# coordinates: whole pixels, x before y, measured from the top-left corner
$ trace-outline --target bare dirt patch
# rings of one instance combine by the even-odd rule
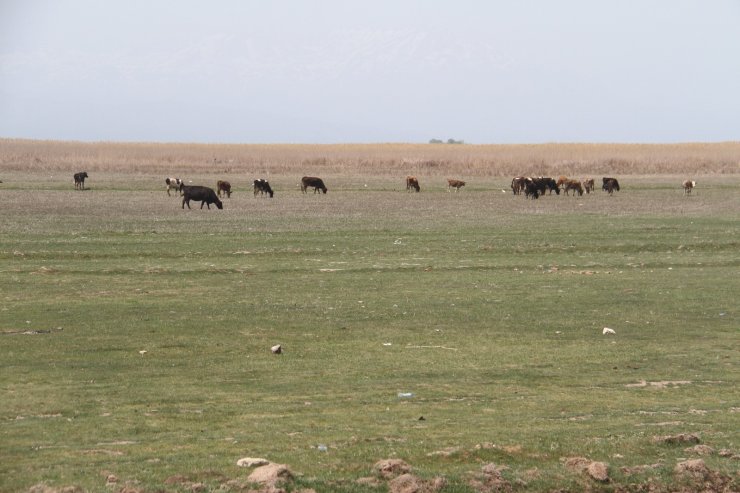
[[[692,444],[697,444],[701,442],[700,438],[697,434],[689,433],[680,433],[682,434],[673,435],[659,436],[653,437],[653,442],[659,444],[673,445]]]

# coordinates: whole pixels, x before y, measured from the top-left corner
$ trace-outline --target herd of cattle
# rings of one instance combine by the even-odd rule
[[[536,199],[543,195],[555,192],[558,196],[562,190],[567,196],[573,191],[573,196],[587,194],[595,190],[594,178],[588,178],[581,181],[562,176],[556,180],[550,177],[533,177],[517,176],[512,179],[511,188],[514,195],[523,195],[527,198]],[[217,180],[216,190],[204,186],[186,185],[182,179],[175,177],[167,177],[165,181],[167,194],[174,190],[183,197],[182,208],[186,205],[190,208],[190,201],[201,201],[201,210],[205,204],[210,210],[210,204],[215,204],[218,209],[223,209],[223,204],[220,199],[223,195],[230,199],[232,189],[230,182],[223,180]],[[308,188],[313,188],[314,193],[320,192],[327,193],[327,188],[321,178],[310,176],[303,176],[300,184],[302,193],[307,193]],[[267,194],[271,198],[275,195],[268,181],[264,179],[254,179],[253,184],[254,196]],[[602,190],[610,195],[621,189],[618,180],[612,177],[602,177]],[[421,188],[417,176],[406,176],[406,190],[420,192]],[[88,175],[85,171],[73,174],[75,189],[85,190],[84,182]],[[449,192],[453,189],[457,192],[466,185],[465,181],[454,179],[447,179]],[[691,194],[696,182],[692,180],[685,180],[682,184],[685,195]]]
[[[569,178],[565,176],[561,176],[556,180],[550,177],[528,177],[521,176],[513,178],[511,185],[512,190],[515,195],[524,194],[526,198],[536,199],[547,193],[552,194],[553,190],[558,196],[562,189],[568,196],[572,190],[574,196],[582,196],[585,190],[586,195],[594,191],[595,187],[595,180],[592,178],[588,178],[581,181]],[[602,180],[602,190],[608,192],[610,196],[615,191],[620,191],[619,181],[615,178],[605,176]]]

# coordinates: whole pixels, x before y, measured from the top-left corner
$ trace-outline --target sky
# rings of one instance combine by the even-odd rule
[[[620,142],[658,143],[740,141],[740,0],[105,0],[0,0],[0,138],[106,141],[236,143],[328,143],[427,142],[432,138],[463,140],[467,143]]]

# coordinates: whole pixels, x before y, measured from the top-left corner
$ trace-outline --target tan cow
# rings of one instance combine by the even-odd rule
[[[594,179],[592,178],[588,178],[583,180],[583,186],[586,193],[589,194],[594,191],[595,183]]]
[[[566,195],[569,195],[569,191],[573,191],[575,197],[577,192],[579,196],[582,196],[584,191],[581,182],[577,180],[567,180],[565,183],[564,188]]]
[[[466,182],[461,180],[453,179],[447,179],[448,185],[448,192],[450,192],[452,188],[454,188],[457,193],[461,187],[465,186]]]

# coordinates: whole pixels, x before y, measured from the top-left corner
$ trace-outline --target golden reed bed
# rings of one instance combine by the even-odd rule
[[[639,175],[681,174],[687,176],[740,173],[740,142],[661,144],[542,144],[520,145],[394,144],[211,144],[75,142],[67,141],[41,141],[18,139],[0,139],[0,171],[59,171],[78,170],[126,173],[204,173],[295,174],[309,168],[317,173],[398,176],[409,174],[483,176],[546,175],[624,174]]]

